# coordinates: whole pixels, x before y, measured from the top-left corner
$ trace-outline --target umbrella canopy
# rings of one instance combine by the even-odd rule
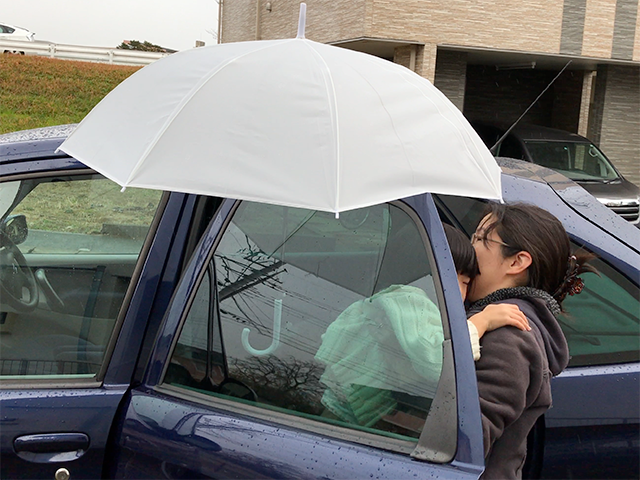
[[[120,84],[91,111],[60,149],[125,187],[132,186],[243,199],[337,213],[427,192],[501,199],[500,170],[491,154],[458,109],[432,83],[400,65],[369,55],[300,38],[291,39],[224,44],[178,52],[145,67]]]

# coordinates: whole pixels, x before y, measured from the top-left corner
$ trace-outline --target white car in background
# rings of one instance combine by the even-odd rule
[[[35,33],[28,30],[24,28],[1,23],[0,24],[0,39],[15,40],[19,40],[34,41]]]
[[[0,41],[7,40],[26,41],[33,42],[34,40],[35,33],[28,30],[24,28],[10,25],[2,23],[0,23]],[[9,48],[5,46],[1,48],[4,53],[17,53],[24,54],[24,51],[20,51],[19,49]]]

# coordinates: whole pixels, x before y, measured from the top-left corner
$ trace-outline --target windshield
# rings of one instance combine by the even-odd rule
[[[593,144],[586,142],[579,143],[573,142],[538,141],[524,141],[535,163],[556,170],[573,180],[580,181],[610,181],[619,179],[618,174],[603,153]]]

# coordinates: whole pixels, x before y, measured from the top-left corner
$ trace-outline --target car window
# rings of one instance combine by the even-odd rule
[[[508,135],[505,139],[499,146],[496,156],[506,157],[510,158],[519,159],[525,159],[524,151],[520,143],[514,135]]]
[[[97,175],[53,177],[0,184],[0,207],[3,215],[0,227],[0,271],[1,279],[0,312],[0,374],[4,377],[36,378],[62,376],[92,377],[98,372],[143,244],[159,203],[161,192],[128,188],[124,193],[114,182]]]
[[[152,190],[126,189],[123,193],[120,187],[110,180],[100,177],[87,179],[63,179],[37,183],[29,192],[12,210],[11,215],[24,215],[28,224],[29,234],[25,241],[18,246],[22,252],[36,255],[53,254],[102,254],[106,255],[127,254],[135,254],[139,252],[159,202],[160,192]]]
[[[395,205],[381,205],[344,213],[336,220],[335,214],[245,202],[236,211],[218,246],[200,285],[173,352],[164,382],[274,411],[292,414],[321,422],[402,439],[417,439],[435,394],[442,367],[443,328],[423,230],[409,213]]]
[[[640,360],[640,329],[639,325],[640,303],[640,290],[636,285],[614,268],[601,259],[596,258],[591,263],[598,269],[598,274],[590,273],[582,274],[585,287],[579,295],[567,297],[562,304],[566,312],[559,319],[569,345],[571,355],[570,366],[602,365],[623,363]],[[574,251],[579,247],[573,244]]]
[[[619,178],[618,174],[604,155],[595,145],[587,143],[563,142],[525,141],[527,148],[534,162],[540,165],[559,171],[574,180],[614,180]]]

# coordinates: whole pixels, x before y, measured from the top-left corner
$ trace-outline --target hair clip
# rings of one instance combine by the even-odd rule
[[[582,279],[577,277],[575,277],[572,282],[571,288],[570,288],[569,292],[568,292],[570,296],[576,295],[581,293],[584,287],[584,283]]]

